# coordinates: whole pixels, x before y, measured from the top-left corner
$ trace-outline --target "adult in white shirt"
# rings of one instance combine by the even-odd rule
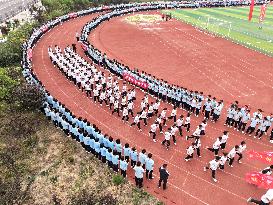
[[[219,162],[220,158],[218,155],[215,159],[210,161],[208,165],[209,166],[204,167],[204,171],[207,171],[205,170],[210,169],[212,172],[212,178],[214,182],[217,182],[216,175],[216,171],[219,165]]]
[[[246,201],[249,202],[254,203],[260,205],[269,205],[270,203],[271,201],[272,203],[273,197],[273,189],[269,189],[261,198],[261,200],[259,200],[255,199],[251,197]]]

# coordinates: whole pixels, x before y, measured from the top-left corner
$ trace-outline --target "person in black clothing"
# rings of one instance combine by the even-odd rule
[[[167,166],[167,164],[163,164],[163,166],[159,168],[160,177],[158,186],[160,189],[161,185],[161,184],[163,180],[163,190],[167,189],[166,188],[167,182],[169,175],[168,171],[166,170]]]
[[[77,48],[76,50],[76,44],[73,43],[72,46],[73,52],[77,53],[76,52]]]

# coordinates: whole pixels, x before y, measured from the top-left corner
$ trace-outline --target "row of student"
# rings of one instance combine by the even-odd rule
[[[131,99],[135,99],[135,91],[129,92],[127,97],[129,102],[127,108],[125,95],[126,93],[126,84],[123,84],[123,86],[121,94],[119,92],[119,86],[116,80],[113,84],[111,75],[107,80],[102,72],[97,70],[94,65],[89,65],[86,61],[79,56],[68,47],[64,51],[66,59],[69,62],[65,65],[61,62],[65,61],[62,56],[58,57],[58,54],[61,54],[60,48],[55,47],[55,54],[49,48],[49,54],[53,62],[57,63],[59,68],[68,76],[69,70],[72,75],[82,75],[84,76],[79,78],[73,77],[74,83],[87,93],[87,96],[91,96],[91,90],[94,94],[94,101],[100,101],[101,105],[104,101],[107,105],[109,101],[110,109],[114,107],[113,113],[122,111],[122,120],[128,121],[130,113],[133,116],[132,110],[134,105]],[[238,108],[238,102],[236,102],[229,107],[226,123],[229,127],[233,125],[239,130],[244,131],[247,122],[247,118],[251,118],[247,107],[242,108]],[[202,110],[207,120],[211,117],[213,122],[218,119],[220,115],[215,115],[215,109],[210,109],[210,104],[215,104],[215,99],[210,100],[209,96],[205,99],[205,103]],[[158,101],[154,104],[152,103],[146,107],[146,106],[149,103],[145,101],[141,103],[142,111],[145,107],[149,110],[142,112],[142,118],[141,116],[137,115],[132,125],[137,124],[140,130],[139,120],[143,119],[146,126],[146,119],[143,115],[148,111],[148,118],[155,108],[158,110]],[[256,131],[256,136],[260,132],[259,138],[261,138],[262,134],[267,131],[272,124],[273,118],[272,116],[267,116]],[[262,116],[260,110],[259,110],[253,114],[261,118]],[[246,132],[253,132],[252,129],[253,124],[252,122]],[[119,100],[120,96],[123,95],[121,107],[119,105]],[[173,117],[176,122],[176,113],[171,117]],[[114,90],[110,87],[114,85]],[[175,107],[172,112],[176,111]],[[223,105],[221,104],[221,110]]]
[[[253,117],[252,119],[250,115],[250,111],[247,106],[239,108],[237,100],[235,101],[228,110],[227,114],[227,118],[225,124],[229,127],[234,126],[234,130],[235,129],[245,134],[245,128],[247,133],[251,134],[254,132],[256,125],[259,124],[258,128],[255,133],[255,138],[258,136],[259,139],[261,139],[262,135],[267,133],[269,129],[272,125],[273,119],[273,115],[267,116],[262,119],[261,110],[253,113]],[[223,101],[216,102],[216,98],[213,98],[209,95],[204,101],[204,106],[202,103],[203,96],[198,95],[198,92],[194,92],[194,98],[197,97],[201,98],[199,106],[195,106],[197,102],[193,98],[193,103],[189,103],[188,101],[184,101],[182,100],[181,104],[183,109],[191,112],[198,116],[201,111],[207,120],[211,118],[211,121],[215,122],[219,119],[223,106]],[[270,142],[273,143],[273,137],[272,133],[273,129],[272,127],[270,138]],[[249,125],[247,129],[246,129],[247,122]],[[258,116],[258,118],[254,117],[254,116]],[[158,96],[161,97],[161,95]],[[166,98],[169,99],[171,98]]]
[[[155,104],[151,103],[149,106],[147,96],[147,94],[142,101],[140,106],[142,110],[141,110],[140,114],[137,114],[131,126],[136,124],[141,131],[140,124],[140,120],[144,121],[145,125],[147,125],[147,117],[152,117],[154,112],[157,113],[160,102],[157,100]],[[177,122],[176,121],[176,115],[177,111],[175,106],[171,114],[170,119],[174,118],[174,122],[175,124],[166,132],[165,133],[165,138],[162,142],[163,145],[167,144],[166,145],[167,149],[169,148],[170,144],[170,137],[172,137],[174,142],[174,144],[176,144],[175,133],[178,129],[180,131],[180,135],[182,135],[182,130],[183,116],[179,118]],[[150,135],[151,134],[152,134],[154,143],[156,141],[155,137],[157,128],[159,128],[161,133],[162,133],[162,126],[161,122],[163,118],[163,125],[165,125],[166,121],[166,111],[163,109],[162,113],[160,115],[155,122],[155,123],[151,125]],[[129,100],[128,107],[127,106],[127,105],[125,96],[124,96],[121,103],[122,115],[122,120],[127,121],[129,120],[129,114],[131,114],[133,118],[133,112],[132,110],[133,106],[133,102]],[[114,107],[114,109],[112,113],[113,115],[116,111],[117,112],[119,116],[119,102],[114,97],[110,95],[110,98],[108,95],[108,99],[110,102],[110,110],[111,108],[111,103]],[[187,126],[187,131],[189,131],[190,123],[185,123]],[[104,98],[100,98],[102,104],[102,100],[104,100],[107,105],[107,101],[105,97]],[[204,112],[205,110],[205,115],[207,115],[207,111],[205,105],[203,108]],[[145,109],[148,104],[148,108],[147,106],[148,111],[146,113]],[[126,86],[122,93],[126,92]],[[186,119],[189,119],[189,115],[188,115]],[[59,49],[57,47],[57,53]],[[102,81],[105,83],[106,85],[106,81]],[[112,104],[111,101],[111,96],[112,98]],[[111,85],[113,83],[110,83],[110,87]],[[97,86],[96,84],[95,87]],[[115,93],[115,88],[114,91]],[[104,93],[103,91],[102,94]],[[96,102],[96,97],[95,100]]]
[[[116,172],[120,172],[122,176],[126,177],[127,175],[126,171],[128,170],[129,161],[131,166],[135,171],[136,175],[135,178],[137,186],[141,188],[143,181],[143,173],[146,172],[146,179],[153,179],[154,160],[152,158],[152,154],[150,153],[147,154],[145,148],[138,153],[135,147],[131,148],[127,142],[123,147],[119,139],[114,141],[112,137],[107,135],[108,134],[103,135],[96,125],[92,125],[85,119],[77,118],[67,109],[60,103],[55,100],[52,96],[48,95],[48,103],[44,103],[44,110],[45,114],[49,119],[53,121],[54,125],[63,129],[67,136],[71,136],[75,140],[79,142],[87,151],[93,154],[104,163],[108,164],[109,168],[113,169]]]
[[[263,116],[262,111],[263,110],[259,109],[251,115],[248,107],[246,104],[245,106],[240,108],[238,105],[238,103],[234,103],[228,108],[227,113],[227,117],[224,125],[228,127],[233,127],[235,131],[236,130],[243,133],[243,134],[247,134],[251,137],[254,132],[254,138],[256,138],[261,139],[263,135],[267,135],[273,122],[273,114],[267,116]],[[272,127],[271,133],[269,139],[270,142],[273,143],[273,129]]]
[[[223,100],[217,101],[215,97],[208,96],[204,102],[203,92],[191,91],[186,89],[175,85],[171,85],[162,79],[158,79],[154,76],[150,75],[143,71],[141,72],[136,69],[135,70],[131,70],[127,67],[119,63],[115,60],[109,60],[104,53],[103,60],[99,62],[108,67],[111,71],[120,76],[125,72],[135,78],[144,82],[148,82],[149,86],[149,93],[169,102],[171,102],[178,107],[180,106],[185,109],[194,113],[198,116],[200,112],[200,110],[204,111],[206,119],[212,118],[212,121],[215,122],[219,119],[223,106]],[[264,130],[259,130],[261,136],[263,131]],[[100,52],[94,48],[97,52]],[[100,54],[100,55],[102,59],[102,54]],[[256,133],[257,136],[259,133]],[[244,126],[244,124],[241,125]]]

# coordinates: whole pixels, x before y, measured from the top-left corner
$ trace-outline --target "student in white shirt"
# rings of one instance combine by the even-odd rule
[[[147,113],[146,108],[144,108],[141,113],[140,115],[140,119],[143,120],[145,126],[147,126]]]
[[[184,159],[186,160],[184,161],[188,161],[192,159],[193,157],[194,150],[195,148],[195,143],[193,142],[186,150],[187,155]]]
[[[166,148],[168,151],[170,144],[171,132],[170,134],[171,130],[169,127],[168,132],[167,130],[164,134],[165,138],[162,142],[161,144],[165,146],[166,146]]]
[[[258,124],[260,120],[259,119],[257,116],[252,118],[249,126],[246,131],[246,134],[249,134],[250,137],[251,135],[255,130],[256,125]]]
[[[155,143],[156,141],[156,131],[159,126],[158,127],[158,122],[156,121],[155,123],[151,125],[151,129],[149,133],[150,137],[152,134],[153,140]]]
[[[141,130],[142,132],[140,125],[140,116],[141,115],[137,114],[134,119],[134,122],[129,126],[132,127],[133,125],[137,125],[137,126],[140,132]]]
[[[202,129],[202,125],[199,125],[192,135],[190,136],[186,136],[186,140],[190,139],[188,138],[193,138],[200,137],[201,129]]]
[[[239,128],[239,132],[240,130],[243,134],[244,133],[247,123],[250,119],[250,117],[249,110],[246,110],[243,114],[242,112],[242,116],[239,126],[238,130]]]
[[[160,116],[160,117],[163,122],[163,124],[162,122],[163,126],[166,126],[166,112],[167,108],[164,108],[161,113]]]
[[[201,141],[200,137],[196,137],[195,141],[194,142],[195,146],[194,147],[196,151],[197,156],[200,158],[201,156],[200,149],[201,145]]]
[[[220,170],[224,170],[224,166],[228,158],[228,156],[227,158],[228,153],[224,152],[219,161],[219,166]]]
[[[210,161],[208,166],[204,167],[204,171],[208,170],[206,169],[211,169],[212,173],[212,178],[214,182],[217,182],[216,176],[214,175],[216,175],[216,171],[219,165],[219,163],[220,157],[218,156],[217,155],[215,159]]]
[[[129,118],[128,113],[129,115],[127,107],[124,107],[122,113],[123,116],[122,119],[124,123],[125,121],[128,122]]]
[[[219,151],[221,143],[222,137],[218,137],[214,143],[212,148],[206,147],[209,151],[214,152],[215,156],[218,156]]]
[[[114,111],[113,109],[112,113],[113,115],[116,111],[118,114],[118,116],[120,116],[119,111],[119,102],[116,100],[114,103]]]
[[[247,200],[247,202],[256,203],[254,204],[263,205],[269,205],[271,201],[272,203],[273,199],[273,189],[269,189],[261,198],[261,200],[257,200],[251,197]]]
[[[231,124],[233,117],[235,109],[233,104],[232,103],[231,107],[228,108],[227,113],[227,117],[224,125],[228,125],[226,126],[229,127],[231,126]]]
[[[171,126],[170,130],[171,128],[171,135],[173,139],[174,144],[176,145],[176,136],[175,138],[176,133],[178,130],[177,125],[176,127],[176,123],[172,126]]]
[[[256,138],[258,135],[258,139],[261,139],[262,136],[265,132],[266,128],[268,121],[267,123],[267,119],[268,118],[264,117],[264,120],[261,121],[259,126],[255,134],[254,138]],[[260,135],[259,133],[260,131]]]
[[[128,100],[128,105],[127,106],[128,110],[128,114],[131,114],[132,117],[134,117],[133,108],[134,108],[134,104],[132,100]]]
[[[230,152],[229,152],[227,156],[229,161],[229,164],[227,164],[231,167],[233,167],[233,165],[232,165],[234,161],[234,158],[237,152],[238,152],[239,146],[237,145],[235,145],[234,148],[232,148]]]
[[[181,137],[182,136],[183,136],[182,132],[182,128],[184,119],[184,116],[182,115],[177,119],[176,123]]]
[[[273,165],[270,165],[270,166],[263,169],[260,173],[267,175],[271,175],[273,170]]]
[[[143,186],[143,175],[145,171],[144,170],[141,165],[141,162],[137,162],[136,166],[133,168],[135,172],[135,179],[136,185],[138,188],[142,188]]]
[[[187,132],[190,132],[190,120],[191,122],[190,115],[192,114],[188,113],[186,119],[185,120],[185,124],[184,125],[186,128]]]
[[[228,131],[224,131],[222,137],[221,143],[220,146],[222,150],[224,150],[226,146],[227,140],[229,138],[228,134],[229,136],[229,132]]]
[[[200,135],[205,135],[205,131],[207,124],[207,120],[203,120],[201,124],[201,130]]]
[[[175,123],[176,121],[177,116],[176,118],[177,112],[177,108],[174,106],[172,110],[170,118],[169,116],[168,119],[173,119]]]
[[[246,142],[244,141],[242,141],[239,146],[238,151],[235,153],[239,156],[238,161],[238,163],[243,163],[240,161],[243,157],[243,154],[241,154],[245,151],[246,147]]]

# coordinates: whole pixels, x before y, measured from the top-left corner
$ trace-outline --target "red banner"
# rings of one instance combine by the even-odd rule
[[[69,18],[76,18],[77,17],[77,13],[70,13],[68,14]]]
[[[256,0],[251,0],[250,8],[248,20],[251,21],[253,13],[254,7],[254,1]]]
[[[251,150],[253,151],[249,151],[248,153],[248,157],[251,159],[255,159],[263,162],[267,164],[271,164],[269,165],[273,164],[273,152],[265,152],[267,151],[262,152],[258,152]]]
[[[126,73],[124,73],[123,76],[124,80],[125,80],[144,89],[147,89],[148,87],[148,83],[140,81],[136,79],[132,76]]]
[[[253,172],[251,173],[247,173],[246,176],[246,181],[251,184],[258,186],[259,188],[268,189],[272,189],[273,187],[273,177],[271,175],[267,175],[257,172]]]
[[[81,48],[85,51],[87,51],[88,47],[86,44],[82,43],[81,44]]]
[[[259,21],[259,23],[263,22],[265,18],[266,8],[267,10],[267,5],[265,4],[264,3],[261,7]]]
[[[28,49],[27,52],[27,57],[30,61],[32,58],[32,49]]]

